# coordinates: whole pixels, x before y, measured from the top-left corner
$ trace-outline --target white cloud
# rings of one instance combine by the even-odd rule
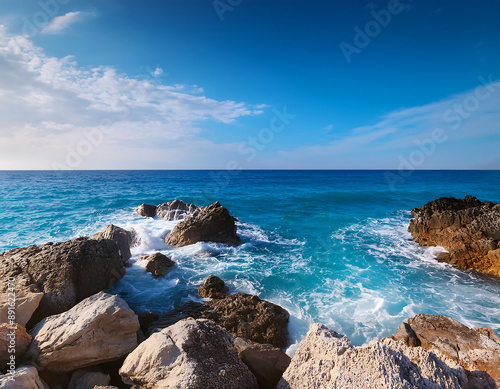
[[[73,12],[69,12],[64,15],[56,17],[43,28],[41,32],[47,34],[57,34],[61,33],[65,30],[71,25],[82,20],[86,17],[91,15],[91,13],[78,11]]]

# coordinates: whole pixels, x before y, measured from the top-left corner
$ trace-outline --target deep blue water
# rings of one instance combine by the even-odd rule
[[[125,298],[134,309],[164,311],[189,299],[198,299],[196,288],[207,275],[216,274],[227,282],[231,291],[251,292],[281,305],[290,311],[292,341],[298,341],[305,335],[309,323],[319,321],[346,335],[356,344],[360,345],[374,338],[393,334],[400,322],[419,313],[443,314],[453,317],[470,326],[486,326],[500,330],[500,280],[457,270],[434,259],[440,248],[423,248],[412,242],[406,228],[411,217],[410,210],[438,197],[474,195],[480,199],[500,202],[500,171],[416,171],[393,185],[388,185],[385,171],[245,171],[228,173],[223,171],[101,171],[67,172],[0,172],[0,250],[93,234],[109,223],[135,228],[141,236],[142,244],[133,249],[134,256],[159,250],[172,257],[178,264],[162,279],[155,279],[138,263],[128,270],[127,275],[111,289]],[[172,222],[142,218],[135,213],[135,208],[143,202],[156,204],[178,198],[199,205],[207,205],[218,200],[238,219],[238,231],[244,243],[235,249],[212,243],[202,243],[178,249],[167,248],[162,238],[174,226]]]

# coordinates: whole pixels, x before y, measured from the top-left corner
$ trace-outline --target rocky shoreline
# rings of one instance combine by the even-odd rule
[[[313,388],[496,388],[500,383],[500,338],[489,328],[470,328],[446,316],[420,314],[401,324],[394,336],[375,341],[364,347],[354,347],[347,337],[319,324],[312,324],[292,359],[281,350],[287,346],[289,313],[280,306],[245,293],[229,294],[224,282],[215,275],[208,277],[198,289],[199,296],[208,299],[202,303],[191,301],[163,314],[134,312],[122,298],[105,291],[124,276],[131,257],[130,248],[140,242],[136,232],[109,225],[90,238],[84,237],[62,242],[15,249],[0,254],[0,274],[4,279],[15,280],[15,311],[8,282],[0,288],[0,368],[0,388],[72,389],[101,388],[219,388],[223,389],[256,388],[304,389]],[[449,253],[438,258],[464,270],[471,269],[500,277],[500,205],[469,196],[464,199],[441,198],[413,210],[409,230],[414,240],[421,245],[441,245]],[[234,219],[219,202],[203,208],[177,200],[157,205],[142,204],[137,211],[141,216],[180,221],[164,239],[171,247],[180,247],[202,241],[210,241],[235,246],[241,243]],[[163,277],[176,263],[160,252],[140,257],[147,262],[146,269],[156,277]],[[15,348],[10,347],[14,338]]]

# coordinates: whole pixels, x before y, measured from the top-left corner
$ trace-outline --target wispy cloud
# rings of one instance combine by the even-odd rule
[[[93,15],[92,13],[88,12],[74,11],[76,12],[69,12],[64,15],[56,17],[43,28],[41,32],[47,34],[59,34],[65,31],[69,26],[82,20],[85,18]]]

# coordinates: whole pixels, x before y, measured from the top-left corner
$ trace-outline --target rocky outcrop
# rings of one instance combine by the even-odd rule
[[[146,266],[146,270],[151,273],[155,276],[164,276],[175,264],[175,262],[163,254],[158,252],[150,255],[145,255],[141,256],[141,260],[145,260],[148,261]]]
[[[156,209],[157,207],[155,206],[143,203],[138,207],[137,212],[140,215],[146,217],[152,217],[156,216]]]
[[[120,253],[122,261],[126,267],[130,263],[127,261],[131,258],[131,254],[130,247],[138,243],[137,233],[133,230],[129,231],[111,224],[104,227],[102,231],[93,235],[92,239],[100,240],[101,239],[109,239],[114,241],[117,243]]]
[[[234,344],[242,361],[246,364],[257,379],[260,389],[275,389],[283,374],[289,365],[291,360],[289,356],[280,349],[268,344],[261,344],[242,338],[235,338]]]
[[[101,292],[84,300],[68,311],[61,314],[48,317],[36,325],[29,334],[34,338],[25,355],[25,362],[32,364],[40,370],[46,369],[53,372],[68,372],[88,366],[115,360],[127,354],[137,346],[137,332],[139,328],[139,323],[136,315],[120,297]]]
[[[13,376],[5,375],[0,375],[0,389],[49,389],[49,387],[39,376],[38,372],[35,367],[29,366],[24,366],[16,369]]]
[[[202,284],[198,289],[200,296],[204,298],[221,299],[227,297],[228,288],[225,284],[223,280],[216,276],[212,275],[207,277]]]
[[[5,371],[8,363],[12,354],[9,350],[9,345],[12,345],[11,349],[15,350],[16,361],[19,361],[26,351],[31,341],[31,337],[21,325],[11,325],[3,322],[0,326],[0,371]]]
[[[258,389],[257,381],[247,367],[240,359],[233,343],[233,336],[210,320],[203,320],[185,319],[152,335],[135,349],[126,359],[119,373],[125,383],[149,389],[158,388],[172,388],[195,389],[215,388],[222,389]]]
[[[375,389],[454,389],[467,387],[468,380],[464,370],[456,363],[448,359],[444,360],[420,347],[412,348],[407,346],[403,343],[388,339],[381,340],[364,347],[354,347],[346,337],[335,332],[320,324],[312,324],[306,337],[301,343],[289,366],[278,385],[278,389],[309,389],[317,388],[350,389],[366,388]]]
[[[16,313],[15,321],[24,328],[37,308],[44,294],[40,292],[32,292],[29,287],[23,290],[16,290]],[[0,293],[0,323],[8,323],[8,311],[10,306],[9,301],[9,296],[8,291]],[[37,289],[35,285],[33,285],[33,289]]]
[[[478,371],[484,371],[500,385],[500,338],[490,328],[470,328],[451,318],[438,315],[419,314],[409,319],[407,323],[402,323],[407,327],[406,332],[413,341],[409,342],[399,329],[393,339],[402,341],[411,346],[420,346],[430,351],[439,352],[451,359],[476,376],[481,375]]]
[[[161,204],[156,207],[156,215],[159,217],[169,221],[174,220],[180,220],[193,213],[199,208],[196,205],[184,202],[180,200],[175,200],[165,203]]]
[[[68,389],[91,389],[97,386],[107,386],[110,381],[110,376],[106,374],[99,372],[89,372],[82,370],[76,370],[71,376],[69,384]]]
[[[254,296],[243,293],[237,293],[222,299],[214,299],[203,304],[194,302],[187,303],[159,317],[150,327],[150,333],[160,330],[173,324],[177,321],[189,317],[197,319],[202,318],[210,319],[230,332],[235,336],[245,338],[260,343],[268,343],[280,348],[286,347],[288,343],[288,333],[287,326],[289,318],[288,312],[279,306]]]
[[[500,277],[500,205],[488,201],[482,202],[473,196],[468,196],[463,199],[449,198],[440,198],[430,202],[419,208],[414,208],[411,213],[414,218],[410,221],[409,230],[414,241],[424,246],[431,246],[435,245],[444,247],[448,252],[440,255],[438,260],[447,262],[463,270],[468,269],[474,269],[482,272]]]
[[[165,242],[169,245],[175,247],[180,247],[196,243],[201,241],[210,242],[223,243],[231,246],[235,246],[241,244],[241,239],[236,233],[235,219],[230,215],[228,210],[222,206],[219,202],[215,203],[202,209],[197,209],[193,214],[188,216],[176,225],[170,233],[165,238]]]
[[[82,300],[109,287],[125,275],[125,271],[117,244],[111,240],[95,240],[83,237],[60,243],[49,243],[39,246],[32,245],[28,247],[14,249],[0,254],[0,278],[4,280],[14,276],[16,287],[16,294],[44,293],[28,325],[33,324],[48,316],[66,311]],[[29,316],[29,312],[24,312],[18,307],[15,314],[25,317]],[[5,293],[8,283],[0,283],[1,291]],[[30,304],[30,312],[33,304]]]

